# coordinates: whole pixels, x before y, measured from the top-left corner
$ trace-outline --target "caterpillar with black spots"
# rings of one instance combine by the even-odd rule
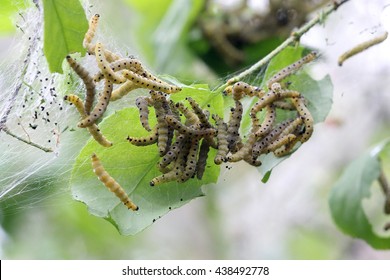
[[[138,211],[139,207],[138,206],[134,204],[125,191],[120,185],[104,168],[100,160],[94,152],[91,157],[93,171],[101,182],[112,192],[114,193],[127,208],[132,210],[134,211]]]

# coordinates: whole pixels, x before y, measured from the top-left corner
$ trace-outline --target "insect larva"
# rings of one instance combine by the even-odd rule
[[[177,156],[179,152],[182,148],[184,146],[185,142],[188,142],[188,137],[184,135],[179,135],[176,139],[175,143],[171,146],[167,153],[162,157],[159,163],[159,167],[160,171],[164,170],[172,161],[176,160]]]
[[[286,90],[282,90],[278,92],[276,91],[271,91],[267,93],[264,97],[260,98],[258,102],[255,103],[251,109],[250,116],[255,119],[257,112],[258,112],[266,106],[278,100],[284,99],[285,98],[289,98],[300,97],[301,95],[298,91]]]
[[[82,80],[86,88],[86,94],[84,104],[85,112],[87,115],[90,113],[93,103],[95,95],[95,84],[92,78],[87,70],[73,59],[69,54],[66,58],[68,62],[71,67]]]
[[[108,141],[102,134],[100,130],[96,124],[94,124],[86,128],[90,133],[95,140],[100,144],[105,147],[109,147],[113,145],[112,142]],[[79,112],[82,118],[86,118],[86,114],[82,100],[77,96],[73,94],[69,94],[69,95],[64,96],[64,100],[65,100],[75,105],[75,106]]]
[[[238,151],[237,151],[233,154],[229,156],[226,157],[227,161],[232,162],[237,162],[247,157],[251,151],[254,144],[256,140],[256,136],[254,134],[250,134],[246,143],[241,147],[240,147]]]
[[[277,100],[279,101],[275,101],[272,103],[274,106],[274,107],[279,109],[293,111],[291,110],[295,110],[295,106],[290,102],[289,102],[286,100]]]
[[[303,134],[302,134],[300,139],[301,143],[303,143],[307,141],[311,136],[313,132],[314,126],[314,121],[312,116],[310,112],[306,106],[303,97],[301,98],[292,98],[292,101],[296,108],[298,113],[302,119],[304,124],[305,124],[305,128]]]
[[[202,179],[204,173],[206,168],[207,161],[208,155],[210,148],[210,144],[204,138],[200,146],[197,163],[196,168],[196,173],[197,177],[199,180]]]
[[[270,153],[268,152],[274,151],[281,147],[281,146],[286,145],[290,143],[295,140],[297,136],[293,134],[289,134],[287,135],[286,135],[277,139],[268,145],[266,147],[264,151],[266,153]]]
[[[104,77],[114,83],[123,83],[127,80],[123,77],[124,76],[118,75],[110,68],[110,65],[106,58],[105,49],[103,45],[100,42],[96,44],[95,48],[95,52],[97,64],[101,72],[103,73]]]
[[[385,33],[379,36],[367,41],[362,43],[347,51],[340,56],[338,60],[338,65],[341,66],[344,62],[344,61],[353,56],[369,48],[382,42],[388,37],[388,33],[386,31]]]
[[[232,108],[231,111],[230,118],[228,124],[227,136],[228,138],[228,146],[230,151],[234,150],[236,145],[239,140],[239,130],[241,122],[242,117],[243,109],[241,102],[237,100],[235,100],[235,108]]]
[[[176,130],[178,130],[180,134],[184,134],[190,137],[195,136],[199,136],[214,135],[216,131],[212,128],[208,128],[204,129],[199,126],[196,128],[189,127],[183,124],[177,120],[177,119],[170,115],[166,115],[165,118],[166,122]]]
[[[103,90],[100,94],[99,100],[98,101],[90,115],[85,118],[81,121],[79,122],[78,126],[81,127],[86,127],[91,125],[96,122],[96,120],[100,118],[103,115],[107,108],[111,96],[113,85],[111,81],[109,80],[105,80],[105,85]]]
[[[96,30],[97,26],[100,16],[99,14],[94,14],[96,15],[92,16],[89,23],[89,27],[84,37],[83,44],[83,45],[90,53],[94,53],[94,49],[91,48],[91,43],[95,35]]]
[[[111,95],[110,101],[115,101],[119,99],[120,99],[126,95],[131,91],[135,89],[139,88],[139,86],[130,81],[126,81],[126,82],[113,91]]]
[[[207,112],[202,110],[198,103],[193,99],[191,97],[187,97],[186,100],[188,101],[192,108],[194,112],[198,117],[200,122],[202,123],[204,127],[209,128],[213,127],[212,126],[209,121],[208,118]]]
[[[298,129],[301,124],[302,126],[303,121],[301,117],[298,117],[295,119],[286,126],[283,130],[280,135],[280,137],[282,137],[289,134],[295,134],[294,132]]]
[[[157,127],[155,127],[150,135],[142,137],[132,137],[128,136],[126,139],[132,144],[138,146],[144,146],[151,145],[157,142],[158,136],[157,131]]]
[[[217,127],[217,142],[218,146],[217,153],[214,159],[214,163],[218,165],[226,161],[226,157],[229,151],[228,145],[227,132],[227,124],[218,115],[214,115],[212,116],[216,123]]]
[[[233,85],[232,90],[233,99],[236,100],[240,100],[244,95],[251,96],[249,97],[256,96],[254,95],[260,96],[264,95],[264,92],[259,87],[255,87],[244,82],[238,82]]]
[[[264,148],[268,145],[273,141],[277,139],[282,132],[292,121],[293,120],[286,120],[275,126],[265,137],[260,139],[253,145],[252,150],[252,158],[256,159],[263,152]]]
[[[186,119],[185,124],[187,126],[189,126],[200,123],[200,121],[197,115],[183,104],[182,102],[178,102],[176,105],[176,106]]]
[[[139,110],[140,120],[142,125],[147,131],[151,131],[151,129],[149,123],[149,111],[148,106],[152,104],[153,101],[151,97],[147,97],[141,96],[142,97],[138,97],[135,101],[136,105],[137,106]]]
[[[157,121],[157,132],[158,136],[157,145],[159,150],[160,156],[162,156],[166,153],[169,146],[168,147],[169,133],[169,128],[165,118],[166,113],[164,107],[164,103],[168,103],[167,102],[163,93],[150,90],[150,94],[153,100],[153,106],[155,110],[155,114]]]
[[[199,138],[195,137],[196,138],[192,138],[188,154],[187,153],[187,158],[184,169],[178,180],[180,182],[184,182],[191,178],[195,173],[196,172],[197,156],[199,148]]]
[[[317,56],[317,52],[312,52],[310,53],[299,60],[286,67],[281,70],[270,79],[267,83],[268,88],[271,89],[273,83],[278,82],[282,80],[293,73],[299,70],[303,65],[308,63],[314,60]]]
[[[126,69],[133,72],[140,74],[140,75],[145,72],[140,61],[136,59],[132,58],[126,58],[118,60],[117,60],[110,63],[109,66],[114,72],[117,72]],[[100,80],[104,79],[104,74],[100,71],[93,77],[95,82],[99,82]]]
[[[150,181],[150,185],[153,186],[159,185],[159,184],[176,180],[178,180],[182,174],[184,170],[187,156],[190,148],[191,141],[186,141],[183,146],[182,148],[179,152],[176,160],[173,169],[167,173],[161,175],[154,178]]]
[[[132,210],[134,211],[138,211],[139,207],[134,204],[124,190],[109,174],[104,168],[102,164],[96,154],[95,153],[91,155],[92,163],[92,167],[94,172],[97,176],[100,181],[112,192],[122,201],[127,208]]]
[[[179,91],[177,87],[160,81],[156,81],[146,78],[141,75],[137,74],[137,73],[126,70],[124,70],[123,73],[124,77],[133,82],[134,83],[138,84],[140,87],[148,89],[161,91],[167,93],[171,93]]]
[[[267,105],[266,108],[266,113],[263,121],[259,128],[254,133],[257,139],[265,136],[271,129],[274,122],[276,118],[276,111],[273,105]]]

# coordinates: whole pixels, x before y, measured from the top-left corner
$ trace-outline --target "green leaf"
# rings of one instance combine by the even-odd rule
[[[379,249],[390,249],[390,237],[386,238],[380,236],[374,232],[373,227],[368,218],[362,206],[362,201],[371,196],[370,188],[378,178],[380,173],[380,163],[379,159],[380,153],[385,146],[381,145],[368,152],[365,153],[351,163],[344,171],[342,175],[334,185],[329,198],[329,204],[332,216],[334,221],[343,232],[353,237],[359,238],[364,240],[374,248]]]
[[[109,140],[115,142],[111,148],[103,148],[91,139],[82,150],[77,158],[73,168],[70,184],[74,198],[86,204],[90,213],[106,219],[116,226],[121,234],[128,235],[133,235],[141,231],[168,212],[185,204],[195,198],[203,195],[201,186],[216,182],[218,178],[220,167],[213,163],[215,151],[211,150],[208,158],[207,167],[202,180],[191,179],[185,183],[178,183],[174,182],[155,187],[148,185],[151,179],[161,174],[157,168],[157,164],[160,159],[156,145],[141,147],[134,146],[127,142],[126,138],[128,135],[135,136],[144,136],[148,134],[140,125],[138,108],[130,107],[119,111],[108,117],[99,125],[103,133]],[[92,153],[96,153],[109,174],[116,179],[126,191],[134,202],[139,206],[140,210],[136,212],[128,210],[97,178],[92,170],[90,157]],[[170,95],[174,101],[183,100],[189,95],[213,113],[221,114],[223,101],[220,94],[212,94],[206,85],[196,85],[182,89],[181,93]],[[153,120],[151,111],[151,125]],[[210,108],[206,107],[209,103]]]
[[[329,74],[320,80],[315,80],[304,71],[306,66],[302,69],[290,76],[285,78],[282,82],[290,82],[289,88],[298,91],[306,98],[308,108],[312,114],[315,123],[322,122],[328,114],[331,108],[332,104],[333,86]],[[302,57],[305,50],[303,47],[288,47],[271,60],[266,70],[262,80],[255,80],[252,84],[265,87],[268,80],[280,70],[298,60]],[[263,164],[258,169],[263,176],[262,181],[263,183],[267,182],[270,177],[272,169],[290,156],[290,155],[281,158],[273,156],[273,152],[259,157]],[[250,123],[249,110],[256,101],[255,99],[245,111],[241,130],[245,135],[250,129]],[[283,120],[294,117],[297,113],[277,110],[277,120]]]
[[[55,72],[62,73],[62,63],[67,54],[78,52],[85,54],[85,50],[82,45],[83,39],[88,27],[88,23],[83,8],[78,0],[43,0],[44,12],[44,53],[48,62],[49,68],[51,72]]]

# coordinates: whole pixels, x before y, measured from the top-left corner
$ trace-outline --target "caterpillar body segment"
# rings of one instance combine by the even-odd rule
[[[264,93],[261,88],[250,85],[244,82],[236,82],[232,87],[232,95],[234,100],[239,100],[243,98],[245,94],[246,95],[252,97],[252,96],[256,96],[260,97],[265,94]]]
[[[116,195],[127,208],[132,210],[134,211],[138,211],[138,206],[134,204],[124,190],[115,179],[111,177],[107,171],[104,168],[102,164],[96,154],[94,153],[91,157],[92,163],[92,167],[94,172],[100,181],[112,192]]]
[[[188,143],[188,137],[185,135],[179,135],[176,139],[174,144],[172,145],[168,151],[161,159],[159,163],[159,167],[160,171],[165,169],[169,164],[177,159],[177,154],[178,156],[179,151],[181,151],[184,146],[187,141]]]
[[[90,53],[94,53],[94,46],[92,45],[92,41],[95,35],[96,30],[100,16],[99,14],[96,14],[92,16],[89,22],[89,27],[84,37],[83,44],[83,45],[87,50]]]
[[[151,129],[149,123],[149,106],[152,105],[153,101],[151,97],[150,97],[140,96],[142,97],[138,97],[135,101],[136,105],[139,110],[139,112],[141,124],[147,131],[151,131]]]
[[[103,90],[100,94],[98,101],[90,115],[85,118],[81,121],[79,122],[78,126],[81,127],[85,127],[90,126],[96,122],[104,113],[106,110],[110,100],[111,95],[113,88],[113,83],[109,80],[105,80],[105,85]]]
[[[139,88],[139,86],[130,81],[127,81],[113,91],[110,98],[110,101],[114,101],[118,100],[127,95],[131,91]]]
[[[184,170],[180,176],[177,180],[179,182],[184,182],[186,181],[195,175],[197,162],[197,156],[199,148],[199,138],[197,137],[193,137],[191,141],[186,161]]]
[[[125,69],[138,74],[143,75],[145,74],[145,70],[142,66],[141,62],[138,60],[134,58],[124,58],[122,59],[116,60],[110,63],[109,66],[114,72],[118,72]],[[95,74],[93,78],[95,82],[97,82],[101,81],[105,77],[102,71],[100,71],[96,74]]]
[[[197,163],[196,168],[196,175],[199,180],[201,180],[205,171],[207,162],[208,154],[210,149],[210,145],[208,141],[205,140],[207,139],[203,139],[202,143],[200,146]]]
[[[281,70],[270,79],[267,83],[268,88],[271,89],[273,83],[279,82],[288,76],[297,71],[304,65],[312,61],[317,58],[317,52],[312,52],[310,53],[299,60],[286,67]]]
[[[265,149],[265,153],[268,153],[272,151],[272,152],[276,150],[284,145],[286,145],[294,141],[297,137],[297,136],[293,134],[290,134],[286,135],[277,139],[268,145]]]
[[[260,138],[265,136],[272,128],[274,122],[276,118],[276,111],[273,105],[267,105],[266,108],[266,114],[264,119],[262,123],[254,134],[256,138]]]
[[[181,88],[179,87],[174,86],[160,80],[156,81],[145,77],[134,72],[129,71],[127,70],[123,70],[123,76],[127,79],[138,85],[142,88],[144,88],[157,91],[161,91],[169,94],[177,92],[181,90]]]
[[[184,116],[186,118],[185,125],[188,126],[194,125],[200,123],[199,116],[186,107],[185,106],[182,102],[179,102],[175,104],[178,109]]]
[[[210,128],[203,129],[198,125],[192,125],[196,127],[195,128],[186,126],[176,119],[173,115],[167,115],[166,114],[165,119],[167,123],[181,134],[185,134],[189,137],[197,136],[201,136],[214,135],[216,131],[214,130],[216,129]]]
[[[232,162],[237,162],[245,158],[249,157],[251,150],[252,152],[252,147],[254,144],[256,140],[256,136],[254,134],[250,134],[246,143],[240,147],[240,149],[236,152],[229,156],[227,156],[227,161]]]
[[[86,88],[86,92],[84,104],[85,112],[88,115],[90,112],[93,105],[94,98],[96,93],[96,87],[92,77],[90,75],[88,71],[81,65],[69,55],[66,58],[68,63],[75,72],[82,80]]]
[[[275,101],[272,103],[274,107],[280,109],[285,110],[292,111],[296,109],[294,105],[290,102],[287,100],[277,100],[279,101]]]
[[[205,128],[211,128],[212,126],[209,121],[208,119],[209,117],[209,113],[206,113],[209,111],[204,111],[195,100],[190,97],[185,98],[187,99],[193,110],[196,115],[198,116],[200,123],[202,123]]]
[[[87,128],[89,132],[96,141],[101,145],[105,147],[109,147],[113,145],[113,143],[109,141],[105,138],[96,124],[92,124],[91,126],[87,127]],[[76,108],[80,114],[81,117],[84,118],[86,117],[86,114],[84,106],[82,100],[77,96],[73,94],[68,94],[70,95],[65,95],[64,100],[65,100],[75,105]]]
[[[228,146],[230,151],[234,151],[235,150],[237,145],[240,141],[239,129],[241,124],[242,116],[243,112],[243,108],[242,104],[239,100],[235,100],[235,107],[231,109],[230,119],[229,119],[227,132]]]

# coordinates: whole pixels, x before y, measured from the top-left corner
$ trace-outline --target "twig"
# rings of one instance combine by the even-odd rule
[[[379,185],[380,185],[385,195],[385,203],[384,210],[385,214],[390,214],[390,189],[389,184],[385,175],[381,166],[380,170],[380,174],[378,178]]]
[[[44,147],[29,140],[27,140],[18,136],[10,131],[6,126],[3,126],[2,130],[7,134],[17,139],[18,140],[23,142],[27,144],[37,148],[45,152],[52,152],[54,151],[50,148]]]
[[[314,26],[319,23],[323,21],[325,17],[334,11],[340,6],[350,0],[344,0],[337,3],[336,1],[329,5],[325,8],[314,18],[308,22],[296,31],[291,34],[285,41],[266,56],[246,70],[237,75],[230,79],[224,84],[219,87],[216,91],[221,91],[229,85],[239,81],[246,76],[247,76],[258,70],[268,63],[271,59],[291,44],[299,40],[301,36],[310,30]]]
[[[386,31],[385,33],[372,39],[359,44],[351,49],[347,51],[340,56],[338,60],[338,65],[341,66],[344,62],[344,61],[353,56],[369,48],[382,42],[388,37],[388,33]]]

